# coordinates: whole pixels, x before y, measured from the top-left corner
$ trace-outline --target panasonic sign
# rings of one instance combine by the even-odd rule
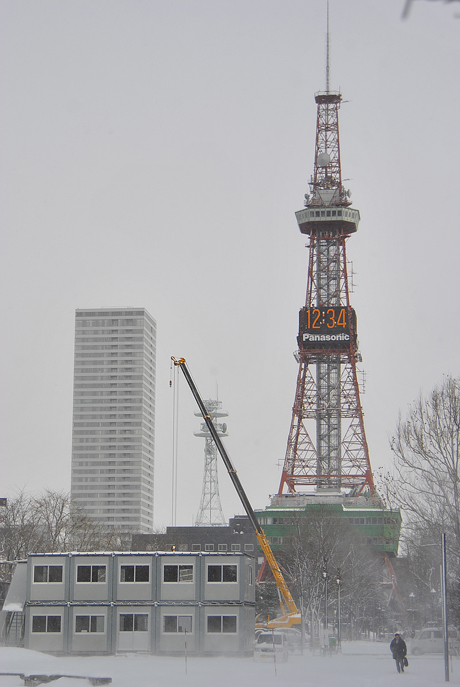
[[[351,340],[349,334],[343,333],[335,335],[323,334],[318,334],[304,333],[302,339],[305,343],[306,341],[317,342],[326,342],[347,341]]]

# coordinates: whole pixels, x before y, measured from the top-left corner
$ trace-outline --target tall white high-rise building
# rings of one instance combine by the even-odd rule
[[[150,532],[153,528],[154,468],[155,371],[156,359],[156,322],[144,308],[76,309],[73,414],[71,496],[91,519],[119,531]]]

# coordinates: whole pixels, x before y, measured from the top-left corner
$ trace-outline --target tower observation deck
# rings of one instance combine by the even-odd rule
[[[361,494],[367,491],[374,495],[374,487],[364,426],[356,366],[360,358],[358,347],[356,314],[351,305],[347,270],[346,243],[349,237],[357,231],[360,218],[359,211],[350,207],[350,192],[343,187],[341,167],[338,114],[341,102],[341,93],[329,92],[327,79],[327,90],[315,95],[317,114],[314,171],[309,183],[310,191],[305,197],[304,208],[295,213],[300,231],[309,237],[309,254],[306,299],[299,316],[298,350],[294,353],[299,366],[291,423],[278,495],[314,492],[318,494]]]

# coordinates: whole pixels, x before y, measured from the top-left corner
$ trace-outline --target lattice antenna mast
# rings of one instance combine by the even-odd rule
[[[199,511],[196,520],[196,526],[217,526],[226,524],[221,504],[219,492],[217,466],[217,457],[218,453],[216,445],[206,424],[202,422],[200,431],[195,433],[195,436],[205,438],[205,443],[204,456],[205,454],[202,493]],[[215,427],[219,437],[223,437],[228,436],[226,423],[217,422],[219,418],[227,417],[229,414],[221,410],[222,403],[217,400],[206,400],[204,403],[207,411]],[[200,418],[202,413],[198,412],[194,414]]]
[[[327,25],[326,48],[326,93],[329,93],[330,87],[330,43],[329,20],[329,2],[327,2]]]
[[[356,367],[359,357],[355,314],[350,305],[345,242],[357,230],[360,217],[358,210],[350,208],[350,192],[345,190],[342,183],[338,115],[342,94],[329,90],[329,20],[328,16],[326,71],[326,91],[316,93],[317,115],[314,172],[309,184],[311,193],[305,195],[305,208],[296,214],[300,231],[310,237],[306,303],[301,310],[298,343],[299,349],[295,354],[299,367],[292,419],[282,476],[278,494],[282,494],[285,487],[293,494],[300,487],[312,487],[318,492],[340,492],[348,489],[360,494],[366,487],[374,494],[374,488],[365,434]]]

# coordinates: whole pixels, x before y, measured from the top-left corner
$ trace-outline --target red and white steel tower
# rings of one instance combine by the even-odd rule
[[[326,91],[315,94],[317,116],[314,172],[310,182],[310,194],[305,194],[305,208],[295,213],[301,233],[309,236],[309,258],[305,307],[300,310],[297,360],[299,367],[289,438],[278,494],[314,491],[318,494],[349,492],[357,495],[366,491],[375,492],[364,426],[356,366],[360,358],[358,346],[356,315],[351,306],[346,253],[346,240],[357,231],[360,216],[359,211],[350,207],[350,192],[345,190],[342,181],[339,136],[338,113],[341,102],[341,94],[329,91],[329,58],[326,73]]]

